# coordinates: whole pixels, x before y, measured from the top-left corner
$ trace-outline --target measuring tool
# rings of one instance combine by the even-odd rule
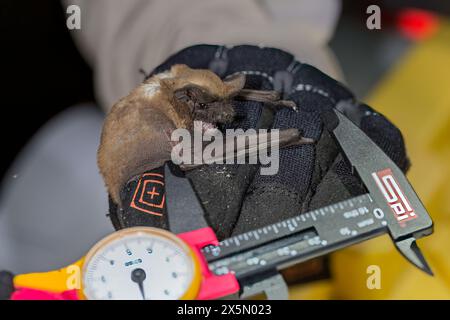
[[[172,233],[161,229],[146,227],[136,227],[121,230],[103,239],[92,248],[85,259],[83,270],[83,295],[89,299],[118,299],[122,300],[157,299],[194,299],[197,294],[201,279],[198,261],[191,248],[183,241]]]
[[[431,275],[432,272],[416,243],[417,239],[432,233],[433,225],[427,212],[402,172],[382,150],[352,122],[339,112],[335,111],[339,123],[330,130],[340,146],[344,155],[364,184],[368,193],[328,206],[311,211],[275,224],[232,237],[221,242],[218,247],[206,247],[204,252],[210,268],[216,275],[233,272],[242,284],[247,280],[252,285],[259,282],[258,274],[263,275],[337,250],[386,233],[390,235],[397,249],[416,267]]]
[[[121,230],[105,238],[93,247],[82,262],[82,286],[72,296],[66,292],[61,298],[116,299],[209,299],[228,297],[247,297],[264,291],[268,298],[282,299],[287,298],[287,288],[278,271],[289,266],[323,255],[383,234],[389,234],[398,250],[414,265],[428,274],[432,273],[415,240],[432,233],[433,224],[426,210],[401,170],[394,163],[361,129],[340,112],[336,110],[324,115],[327,128],[335,139],[346,159],[367,190],[365,194],[308,212],[280,222],[223,240],[219,243],[214,233],[205,221],[203,209],[188,179],[177,173],[174,166],[165,164],[166,205],[170,231],[147,227],[140,227]],[[27,287],[26,274],[16,281],[16,287]],[[16,294],[16,298],[21,299],[20,290]],[[22,295],[27,294],[26,288],[22,289]]]

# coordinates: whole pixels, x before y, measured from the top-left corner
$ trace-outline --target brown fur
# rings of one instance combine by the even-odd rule
[[[193,88],[193,92],[202,95],[210,102],[227,101],[243,88],[245,81],[244,76],[238,76],[227,81],[223,81],[211,71],[205,70],[192,69],[185,65],[174,65],[169,72],[155,75],[144,82],[115,104],[105,119],[98,154],[98,165],[109,193],[114,201],[120,204],[120,189],[130,179],[144,172],[163,165],[165,161],[170,160],[171,145],[170,136],[173,130],[177,128],[187,128],[191,130],[195,115],[191,102],[187,102],[177,98],[176,93],[185,90],[187,95],[191,93],[189,88]]]

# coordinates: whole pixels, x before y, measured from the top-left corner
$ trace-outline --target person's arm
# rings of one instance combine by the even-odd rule
[[[292,52],[300,60],[314,65],[339,79],[339,72],[331,54],[326,45],[333,31],[340,9],[340,3],[335,0],[310,1],[306,0],[279,0],[275,1],[249,0],[207,0],[173,0],[169,1],[127,0],[64,0],[65,7],[71,4],[79,5],[81,9],[81,30],[71,31],[82,53],[94,69],[97,99],[106,111],[121,97],[143,80],[143,76],[138,70],[146,67],[148,71],[155,67],[170,55],[187,46],[203,43],[216,44],[254,44],[280,48]]]

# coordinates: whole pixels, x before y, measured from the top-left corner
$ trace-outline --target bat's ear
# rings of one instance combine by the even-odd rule
[[[204,94],[202,88],[194,84],[188,84],[174,91],[174,98],[179,101],[185,103],[191,108],[193,108],[193,103],[201,98]]]
[[[187,88],[183,87],[183,88],[178,89],[174,91],[174,96],[178,101],[183,102],[187,102],[189,101],[191,97],[190,96],[189,91]]]
[[[193,70],[186,65],[184,64],[176,64],[172,66],[170,71],[174,76],[178,76],[182,74],[187,73],[192,71]]]
[[[244,74],[236,73],[238,74],[233,75],[224,81],[225,87],[226,85],[227,96],[234,96],[238,94],[244,87],[245,86],[246,78]]]
[[[188,97],[188,98],[192,98],[199,95],[199,94],[203,92],[203,89],[199,86],[195,84],[189,83],[188,83],[174,91],[174,94],[176,98],[181,99]]]

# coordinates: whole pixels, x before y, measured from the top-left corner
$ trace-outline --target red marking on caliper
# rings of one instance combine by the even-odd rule
[[[395,178],[393,174],[391,169],[388,168],[371,174],[377,184],[380,190],[390,207],[394,215],[401,226],[404,226],[404,222],[417,218],[417,214],[415,212],[406,196]]]

